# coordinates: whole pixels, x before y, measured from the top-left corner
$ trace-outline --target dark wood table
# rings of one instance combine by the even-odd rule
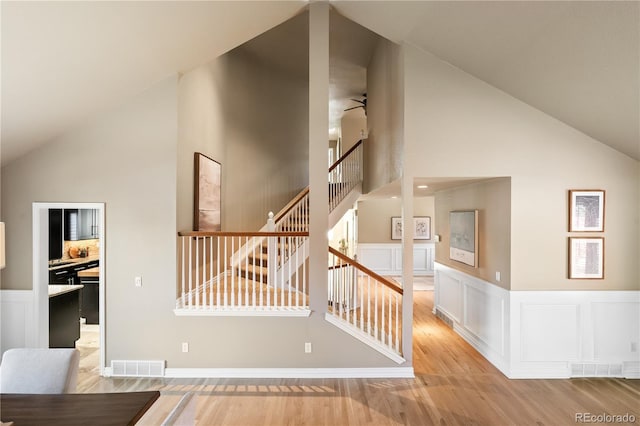
[[[42,425],[52,426],[59,425],[134,425],[153,404],[160,395],[159,391],[149,391],[145,392],[74,394],[0,394],[0,417],[3,422],[13,421],[15,426]]]

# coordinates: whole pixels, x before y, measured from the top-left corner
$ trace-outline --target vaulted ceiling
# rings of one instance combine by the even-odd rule
[[[103,111],[113,107],[170,75],[186,71],[209,61],[299,13],[307,5],[307,1],[121,2],[18,2],[3,1],[1,5],[2,165]],[[446,61],[636,159],[640,158],[640,3],[603,1],[581,2],[549,1],[493,2],[471,1],[338,1],[331,3],[337,12],[376,33],[398,43],[407,43],[434,54]]]

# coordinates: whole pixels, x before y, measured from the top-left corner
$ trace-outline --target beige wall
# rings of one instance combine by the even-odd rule
[[[341,133],[342,143],[340,156],[346,152],[361,139],[363,139],[362,135],[367,133],[367,119],[362,108],[359,108],[345,113],[341,120]]]
[[[2,213],[7,225],[7,267],[3,272],[3,288],[32,289],[32,202],[104,202],[106,223],[104,245],[106,264],[106,341],[107,359],[161,359],[177,345],[174,337],[175,319],[173,313],[176,270],[175,234],[176,152],[177,123],[176,110],[177,77],[173,77],[158,84],[112,111],[64,135],[2,168]],[[139,289],[134,286],[134,276],[143,276],[143,286]],[[79,176],[75,171],[79,167],[92,169],[91,173]]]
[[[468,185],[435,193],[435,205],[436,213],[439,219],[435,227],[435,234],[441,235],[441,241],[436,244],[436,261],[495,284],[506,289],[510,289],[510,263],[511,259],[510,246],[510,215],[511,195],[510,178],[497,178],[486,182]],[[450,238],[449,213],[456,210],[478,210],[478,264],[477,268],[449,259],[449,242]],[[501,273],[500,281],[496,281],[496,271]]]
[[[624,155],[427,53],[410,46],[403,46],[405,62],[405,172],[410,176],[511,176],[511,290],[623,290],[640,288],[639,253],[639,162]],[[567,190],[581,188],[597,188],[606,190],[606,230],[602,235],[606,238],[605,280],[567,280]]]
[[[381,39],[375,49],[367,71],[367,93],[368,97],[367,110],[368,137],[364,145],[364,193],[368,193],[401,177],[403,164],[402,151],[403,136],[402,67],[401,51],[399,46],[385,39]]]
[[[402,201],[400,198],[394,199],[387,198],[385,199],[371,199],[358,202],[358,242],[363,243],[400,243],[400,240],[391,240],[391,217],[401,217],[402,207]],[[414,197],[413,212],[413,216],[431,216],[432,238],[429,242],[433,241],[434,229],[436,221],[434,203],[434,197]],[[415,240],[414,243],[426,242],[426,240]]]
[[[264,34],[242,46],[182,76],[179,83],[178,212],[177,218],[179,230],[192,229],[193,201],[193,152],[203,152],[222,164],[222,230],[227,231],[256,231],[265,225],[269,211],[277,212],[301,190],[308,185],[308,88],[307,75],[298,74],[277,63],[267,63],[253,53],[252,44],[258,43],[263,52],[268,49],[287,49],[280,43],[289,26],[296,23],[292,20]],[[307,65],[307,58],[299,57],[303,68]],[[305,15],[301,15],[294,20],[307,19]]]

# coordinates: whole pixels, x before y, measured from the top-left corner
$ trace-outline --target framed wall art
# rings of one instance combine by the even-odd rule
[[[414,237],[413,235],[414,240],[427,240],[431,239],[431,218],[427,216],[422,217],[413,217],[414,231]]]
[[[569,237],[569,279],[604,279],[604,237]]]
[[[194,231],[221,231],[221,164],[201,153],[194,153]]]
[[[449,241],[450,249],[450,259],[478,268],[478,210],[470,210],[468,211],[451,211],[449,219],[450,231],[450,237]]]
[[[605,190],[569,190],[569,232],[604,232],[605,205]]]
[[[402,230],[403,226],[401,217],[392,217],[391,220],[391,239],[394,240],[401,240],[402,238]]]

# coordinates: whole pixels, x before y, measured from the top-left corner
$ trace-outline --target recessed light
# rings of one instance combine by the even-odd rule
[[[399,197],[395,196],[391,196],[392,199],[396,199]]]
[[[428,185],[418,185],[417,188],[420,189],[427,189],[428,187]]]

